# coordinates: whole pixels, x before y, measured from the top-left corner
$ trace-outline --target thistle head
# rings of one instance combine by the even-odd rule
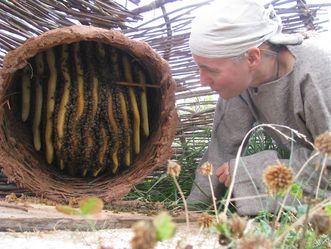
[[[205,212],[206,213],[202,213],[198,220],[198,223],[201,228],[207,228],[211,227],[211,226],[213,222],[213,217],[207,213]]]
[[[202,175],[207,176],[211,176],[213,173],[213,166],[210,162],[206,161],[208,162],[203,163],[200,168],[200,171]]]
[[[135,223],[132,228],[134,235],[131,241],[131,243],[132,249],[152,249],[155,247],[156,243],[156,230],[152,223],[147,221],[138,221],[140,222]]]
[[[319,135],[315,138],[314,144],[317,149],[321,152],[326,154],[331,155],[331,132],[329,131],[327,131]]]
[[[235,238],[240,238],[242,237],[247,224],[247,218],[245,217],[241,217],[235,213],[232,217],[231,220],[230,224],[230,228],[232,233]]]
[[[310,218],[309,223],[311,224],[312,228],[315,232],[317,236],[318,236],[325,234],[329,234],[327,233],[331,232],[331,219],[329,215],[324,212],[326,211],[321,211],[323,212],[316,213]]]
[[[179,176],[181,170],[181,166],[176,162],[172,160],[168,160],[167,170],[167,174],[172,176],[177,177]]]
[[[271,240],[261,236],[253,235],[249,235],[251,236],[246,236],[239,240],[238,247],[236,248],[241,249],[273,249],[273,243]]]
[[[278,163],[274,165],[270,165],[264,170],[263,175],[263,181],[267,187],[269,192],[272,193],[278,193],[283,191],[287,189],[293,182],[293,180],[292,169],[286,166],[280,162],[278,162]]]

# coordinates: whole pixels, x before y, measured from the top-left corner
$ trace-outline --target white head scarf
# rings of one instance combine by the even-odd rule
[[[237,56],[245,52],[250,48],[259,46],[266,41],[277,44],[298,44],[302,42],[303,38],[297,35],[296,36],[281,34],[282,24],[280,17],[276,14],[271,4],[267,9],[255,0],[215,0],[209,7],[209,8],[199,15],[193,20],[189,43],[192,54],[209,58],[224,58]]]

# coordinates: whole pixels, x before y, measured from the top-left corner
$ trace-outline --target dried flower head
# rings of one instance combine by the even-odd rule
[[[251,236],[246,236],[239,240],[237,249],[273,249],[273,242],[265,237],[259,236],[249,235]]]
[[[213,166],[210,162],[206,161],[208,162],[203,163],[200,168],[200,171],[202,175],[207,176],[209,175],[210,177],[213,173]]]
[[[279,162],[275,165],[271,165],[266,168],[263,173],[263,180],[267,187],[270,193],[278,193],[285,190],[292,184],[293,180],[292,169],[286,166],[280,162]]]
[[[311,225],[317,236],[324,234],[329,234],[327,233],[331,232],[331,220],[330,216],[323,211],[319,213],[316,213],[311,217],[309,221]]]
[[[231,239],[227,236],[224,234],[219,234],[219,244],[223,246],[227,246],[231,241]]]
[[[18,198],[15,193],[11,193],[11,194],[5,196],[5,200],[8,202],[14,202],[18,201]]]
[[[315,138],[314,144],[319,151],[323,153],[330,154],[331,156],[331,132],[329,131],[327,131],[319,135]]]
[[[205,212],[206,213],[202,213],[198,220],[198,223],[201,228],[207,228],[211,227],[211,226],[213,222],[213,217],[207,213]]]
[[[232,217],[231,219],[230,226],[231,231],[233,235],[233,237],[237,238],[241,238],[242,237],[247,224],[247,218],[245,217],[241,217],[235,213]]]
[[[172,160],[168,160],[167,170],[167,174],[168,174],[172,176],[178,177],[180,173],[181,169],[181,166],[176,162]]]
[[[225,212],[221,212],[218,216],[219,225],[220,224],[222,224],[227,223],[228,219],[228,218]]]
[[[145,221],[140,221],[136,223],[135,223],[132,228],[134,233],[134,237],[132,238],[131,243],[132,249],[152,249],[155,247],[156,243],[156,230],[154,226],[151,222]]]

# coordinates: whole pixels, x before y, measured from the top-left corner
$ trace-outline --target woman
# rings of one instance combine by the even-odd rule
[[[200,163],[208,161],[214,165],[213,183],[216,196],[219,200],[229,185],[233,175],[236,153],[246,133],[256,124],[276,124],[286,126],[301,133],[311,142],[320,134],[326,131],[331,131],[331,48],[321,46],[318,38],[303,39],[301,35],[286,35],[281,33],[282,26],[281,21],[270,5],[267,9],[254,0],[223,0],[214,2],[209,9],[194,19],[189,42],[193,58],[199,68],[201,84],[208,86],[220,95],[215,113],[211,141]],[[294,143],[275,130],[266,127],[265,131],[276,141],[277,145],[291,152],[290,159],[280,159],[275,151],[268,150],[241,158],[234,181],[233,198],[240,199],[235,202],[237,213],[244,215],[256,215],[261,209],[272,211],[276,208],[268,205],[268,198],[264,197],[249,198],[264,194],[268,191],[262,180],[262,175],[267,166],[276,164],[278,158],[283,164],[290,165],[295,175],[314,152],[313,147],[302,138],[296,137]],[[312,160],[309,166],[304,169],[298,180],[306,194],[315,194],[320,172],[315,168],[322,158],[321,154]],[[210,203],[211,199],[208,180],[197,171],[194,185],[188,198],[189,204],[202,203]],[[329,185],[330,173],[321,180],[319,196],[324,197],[331,196],[331,190]],[[294,133],[288,128],[276,128],[283,133],[292,138]],[[326,172],[330,172],[329,159]]]

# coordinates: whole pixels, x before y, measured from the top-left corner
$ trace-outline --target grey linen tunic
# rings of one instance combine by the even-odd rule
[[[309,141],[313,142],[315,137],[326,131],[331,131],[331,49],[320,43],[320,39],[312,38],[306,40],[300,45],[287,47],[296,59],[293,70],[276,81],[266,83],[256,88],[249,88],[239,96],[226,100],[219,98],[215,113],[211,140],[201,162],[210,161],[214,166],[214,170],[225,162],[230,162],[230,173],[232,178],[235,162],[235,158],[239,147],[246,133],[256,124],[276,124],[288,126],[306,136]],[[262,180],[263,171],[269,165],[276,164],[278,157],[277,152],[269,150],[257,153],[253,155],[241,157],[235,178],[234,188],[232,198],[255,196],[268,192]],[[288,139],[268,127],[265,132],[272,136],[278,145],[292,152],[289,160],[283,159],[279,160],[292,168],[295,175],[314,152],[312,147],[302,139],[295,136],[287,129],[277,129],[291,137],[295,138],[295,143]],[[235,202],[237,212],[242,215],[255,215],[262,210],[275,211],[276,206],[273,198],[262,198],[244,199]],[[323,157],[319,155],[308,165],[298,179],[304,190],[304,194],[315,194],[320,171],[316,171],[316,164],[321,162]],[[188,198],[189,203],[201,202],[206,203],[211,203],[211,194],[208,179],[200,174],[198,168],[196,172],[195,183]],[[331,196],[330,178],[330,159],[327,167],[328,175],[323,177],[319,196]],[[220,199],[225,187],[219,183],[217,177],[213,173],[212,180],[216,197]]]

